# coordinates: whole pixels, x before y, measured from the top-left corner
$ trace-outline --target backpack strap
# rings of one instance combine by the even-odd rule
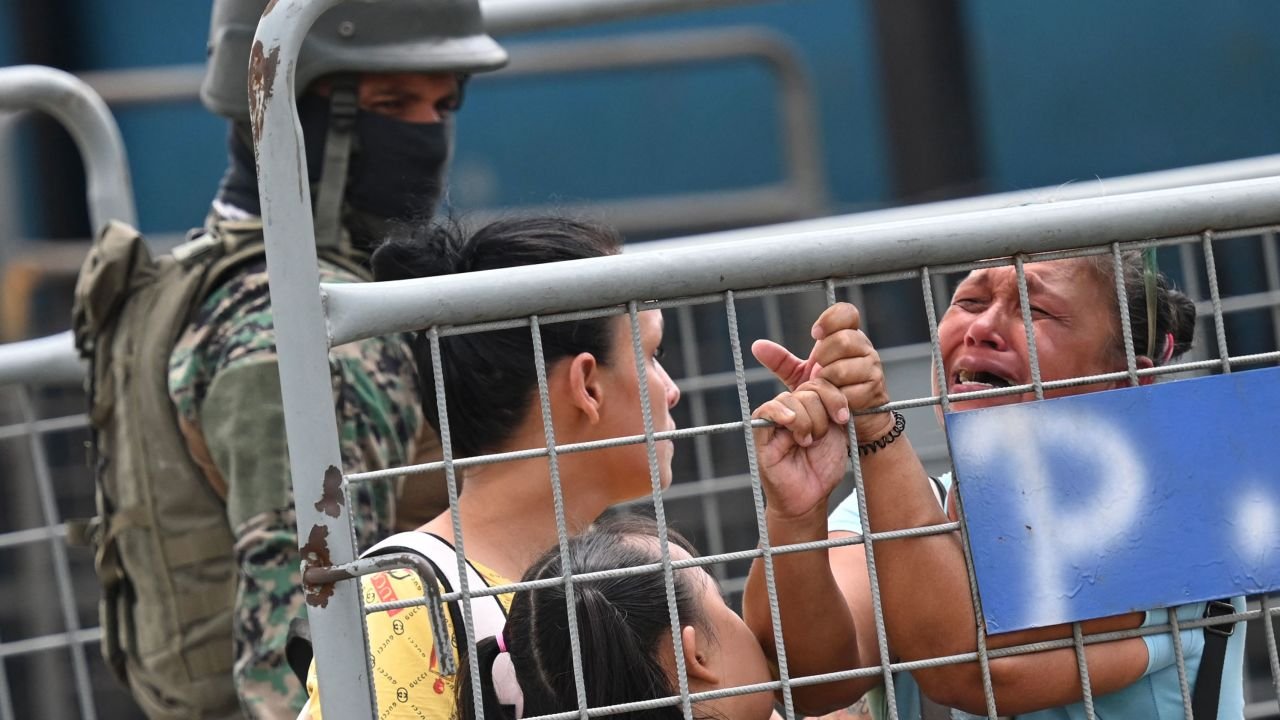
[[[378,543],[364,553],[364,557],[407,551],[420,555],[432,564],[441,583],[445,585],[445,592],[452,592],[461,588],[456,552],[454,546],[436,535],[424,532],[412,531],[395,534]],[[497,595],[472,598],[471,603],[474,636],[477,640],[500,634],[505,626],[507,613]],[[490,586],[470,562],[464,559],[468,588],[482,588]],[[449,603],[455,628],[464,627],[463,618],[459,602]],[[465,638],[465,634],[458,634],[455,629],[455,638]]]
[[[1217,718],[1228,641],[1235,629],[1235,621],[1203,626],[1205,642],[1195,682],[1192,699],[1192,713],[1195,718]],[[1205,618],[1221,617],[1234,614],[1237,610],[1229,600],[1208,601],[1204,614]]]

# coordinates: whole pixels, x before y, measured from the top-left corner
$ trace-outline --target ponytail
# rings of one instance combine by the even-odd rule
[[[592,708],[668,696],[675,692],[659,649],[672,630],[663,573],[645,572],[575,583],[573,591],[585,701]],[[517,593],[510,607],[504,641],[508,658],[503,659],[497,638],[488,638],[477,644],[483,710],[487,717],[517,720],[511,694],[496,686],[505,680],[504,662],[511,662],[524,716],[528,717],[577,710],[579,696],[569,632],[565,585],[561,583]],[[604,521],[569,541],[566,556],[574,575],[652,564],[659,559],[655,524],[650,520],[624,516]],[[697,600],[702,589],[691,568],[674,573],[674,589],[679,623],[707,627]],[[565,569],[557,547],[535,562],[523,579],[527,581],[564,577]],[[469,667],[464,669],[457,687],[457,720],[475,720]],[[619,720],[678,720],[682,715],[678,705],[620,713]],[[670,544],[689,549],[688,543],[675,532],[669,532]]]
[[[1186,295],[1174,287],[1170,279],[1161,272],[1156,275],[1154,338],[1149,336],[1148,302],[1145,278],[1145,266],[1140,252],[1130,251],[1121,254],[1121,274],[1127,302],[1133,347],[1138,355],[1145,355],[1151,347],[1149,360],[1155,365],[1163,365],[1189,351],[1193,345],[1196,325],[1196,304]],[[1114,263],[1111,255],[1097,257],[1095,268],[1106,287],[1115,288]],[[1124,350],[1121,332],[1117,320],[1115,336],[1116,347],[1123,356]]]
[[[475,650],[479,673],[481,700],[484,717],[505,720],[518,720],[511,707],[503,705],[498,699],[493,678],[493,667],[500,653],[498,641],[493,637],[487,637],[477,642]],[[456,720],[476,720],[474,693],[474,679],[471,674],[470,662],[462,662],[455,690]]]

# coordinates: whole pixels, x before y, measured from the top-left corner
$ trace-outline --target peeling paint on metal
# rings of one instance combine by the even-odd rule
[[[279,47],[273,48],[269,53],[265,51],[261,41],[255,41],[250,55],[250,75],[249,98],[252,133],[256,144],[260,144],[264,128],[266,106],[272,96],[276,74],[279,62]]]
[[[321,499],[314,504],[316,510],[336,519],[341,515],[341,509],[345,499],[342,490],[342,474],[340,469],[335,466],[331,465],[325,471]]]
[[[301,549],[304,561],[309,566],[314,566],[326,567],[332,564],[328,542],[329,529],[322,525],[314,525],[308,536],[308,542]],[[306,585],[305,590],[305,601],[309,606],[322,608],[327,607],[328,601],[335,591],[333,584],[323,584],[319,585]]]

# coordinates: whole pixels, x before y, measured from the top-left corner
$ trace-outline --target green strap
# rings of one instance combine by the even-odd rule
[[[319,187],[315,202],[316,242],[318,247],[341,248],[348,244],[344,234],[341,219],[356,114],[358,109],[358,79],[350,75],[341,75],[333,81],[330,102],[330,115]]]

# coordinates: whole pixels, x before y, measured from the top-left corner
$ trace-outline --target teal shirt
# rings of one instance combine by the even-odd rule
[[[1172,633],[1143,636],[1149,656],[1146,672],[1138,681],[1117,692],[1093,698],[1097,718],[1139,718],[1157,720],[1180,720],[1185,719],[1175,660]],[[1219,702],[1219,719],[1228,720],[1244,718],[1243,671],[1245,623],[1238,624],[1228,643]],[[909,672],[899,672],[894,675],[895,694],[898,717],[902,720],[917,720],[921,717],[918,686]],[[828,518],[828,531],[862,532],[857,497],[854,493],[838,505]],[[1188,680],[1194,689],[1204,645],[1204,632],[1198,628],[1181,631],[1181,636]],[[1084,720],[1086,716],[1083,702],[1016,716],[1017,720]],[[882,687],[868,695],[875,718],[887,717],[886,697]],[[1203,617],[1205,602],[1177,607],[1178,620],[1185,622]],[[1143,627],[1168,624],[1167,610],[1158,609],[1147,612]],[[957,720],[978,720],[982,717],[952,709],[952,717]],[[1246,610],[1244,597],[1236,597],[1231,601],[1238,613]],[[950,489],[951,477],[949,473],[940,478],[945,488]]]

